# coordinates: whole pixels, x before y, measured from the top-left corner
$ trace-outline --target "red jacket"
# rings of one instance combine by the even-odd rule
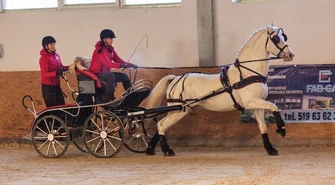
[[[98,41],[95,46],[95,50],[94,50],[90,67],[90,71],[91,71],[94,73],[105,72],[109,72],[111,68],[120,68],[120,64],[125,64],[128,66],[131,64],[121,59],[116,52],[113,47],[108,48],[107,46],[103,47],[102,52],[100,53],[98,53],[98,49],[99,50],[101,46],[100,45],[101,41]]]
[[[60,78],[56,73],[57,70],[62,67],[66,69],[68,69],[68,66],[63,66],[60,57],[57,52],[51,53],[48,52],[44,49],[43,48],[40,52],[40,56],[41,54],[39,61],[41,72],[41,84],[52,85],[60,85]]]

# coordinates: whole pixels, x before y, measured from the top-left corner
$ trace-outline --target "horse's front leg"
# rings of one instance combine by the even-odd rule
[[[271,110],[275,118],[277,124],[277,128],[276,132],[282,136],[283,137],[287,136],[286,135],[285,123],[284,122],[282,119],[278,110],[278,107],[274,104],[270,102],[259,98],[254,98],[256,99],[248,99],[248,102],[244,104],[246,109],[266,109]]]
[[[257,121],[260,131],[262,135],[263,143],[265,149],[270,156],[278,155],[278,151],[274,148],[270,142],[267,132],[267,128],[265,123],[264,114],[264,109],[255,109],[254,108],[253,113]]]
[[[277,128],[276,132],[280,134],[283,137],[287,136],[286,135],[285,123],[284,122],[281,117],[280,113],[278,111],[274,111],[273,114],[275,118],[277,124]]]

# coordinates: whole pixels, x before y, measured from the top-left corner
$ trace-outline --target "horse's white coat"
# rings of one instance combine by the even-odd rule
[[[272,111],[278,111],[278,107],[274,104],[265,100],[268,94],[268,89],[267,84],[259,83],[254,83],[241,89],[233,90],[233,94],[237,102],[244,108],[253,110],[253,113],[257,121],[261,134],[267,133],[267,129],[264,118],[264,108]],[[272,37],[276,35],[279,30],[276,26],[272,25],[271,26],[267,25],[267,26],[258,30],[253,33],[238,53],[237,57],[241,62],[251,60],[264,59],[269,58],[270,53],[274,54],[278,54],[280,50],[275,45],[269,38],[267,48],[265,48],[267,40],[268,33],[274,33],[269,36]],[[222,85],[220,81],[220,74],[212,74],[214,75],[204,74],[190,73],[187,77],[184,83],[184,90],[182,94],[183,99],[193,99],[198,98],[212,91],[219,89]],[[170,98],[177,99],[179,98],[182,87],[182,79],[174,86],[174,85],[179,78],[172,75],[168,75],[160,80],[153,90],[148,99],[147,108],[152,108],[160,106],[161,101],[165,94]],[[228,93],[223,93],[206,100],[200,101],[192,105],[196,105],[212,111],[227,111],[234,110],[233,101]],[[166,117],[159,121],[157,126],[159,135],[165,135],[165,131],[189,113],[187,110],[185,111],[173,111],[168,113]],[[264,76],[267,76],[269,67],[269,60],[247,63],[243,63],[242,65],[259,73]],[[240,74],[237,68],[233,65],[231,65],[227,72],[231,85],[239,81],[240,81]],[[286,61],[290,61],[293,59],[294,55],[293,51],[287,46],[280,55]],[[250,71],[241,68],[242,77],[245,78],[256,74]],[[286,44],[282,35],[279,32],[279,36],[281,40],[277,45],[278,47],[283,48]],[[167,105],[175,105],[178,103],[170,103]]]

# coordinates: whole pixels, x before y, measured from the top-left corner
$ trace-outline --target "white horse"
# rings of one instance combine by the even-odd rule
[[[168,75],[161,79],[155,87],[148,98],[147,108],[153,108],[161,106],[162,99],[166,94],[168,106],[180,105],[183,109],[168,112],[166,116],[157,123],[158,131],[151,140],[146,151],[146,155],[154,155],[156,144],[160,141],[161,147],[164,154],[168,156],[175,156],[174,151],[170,149],[166,141],[165,132],[173,125],[188,114],[188,110],[195,106],[200,106],[206,109],[214,111],[230,111],[236,109],[240,110],[247,109],[253,110],[253,114],[257,121],[262,136],[264,147],[269,155],[278,155],[278,152],[270,143],[264,118],[264,109],[271,110],[277,123],[277,133],[284,137],[286,133],[285,126],[278,109],[276,105],[265,100],[268,94],[268,88],[266,82],[269,66],[270,54],[276,55],[276,59],[281,58],[286,62],[292,61],[295,54],[286,43],[287,37],[282,29],[271,24],[254,32],[240,50],[237,55],[234,65],[230,65],[224,73],[208,75],[208,74],[191,73],[180,76]]]

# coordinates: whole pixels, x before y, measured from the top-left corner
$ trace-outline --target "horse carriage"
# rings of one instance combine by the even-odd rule
[[[23,106],[34,115],[29,138],[32,142],[34,149],[42,156],[48,158],[57,158],[62,156],[66,151],[69,145],[70,141],[82,152],[88,152],[97,157],[114,157],[120,150],[123,145],[132,152],[143,153],[148,145],[148,141],[156,130],[156,124],[144,125],[144,119],[151,118],[156,118],[162,112],[158,110],[154,111],[154,114],[146,113],[146,115],[141,114],[137,115],[133,112],[143,111],[145,108],[139,107],[140,103],[150,94],[152,87],[152,81],[144,79],[140,80],[133,83],[132,87],[128,89],[113,101],[106,103],[101,103],[103,89],[102,82],[94,74],[87,70],[77,70],[78,91],[74,90],[69,83],[65,74],[62,77],[71,91],[74,103],[49,107],[37,113],[31,96],[27,95],[23,97],[22,102]],[[31,102],[30,108],[25,104],[29,101]],[[64,93],[65,98],[68,99],[66,95]],[[136,74],[134,80],[136,79]]]
[[[269,155],[278,155],[278,151],[271,144],[267,133],[267,129],[264,119],[264,109],[272,111],[277,124],[277,131],[283,138],[286,134],[285,125],[280,115],[279,110],[276,105],[264,100],[267,96],[267,73],[269,69],[269,61],[273,59],[282,59],[286,62],[293,60],[294,52],[286,45],[287,37],[283,30],[273,25],[268,25],[253,33],[239,52],[234,63],[228,66],[222,66],[219,74],[208,74],[190,73],[179,76],[169,75],[159,81],[153,90],[151,80],[140,80],[135,83],[112,103],[104,104],[99,103],[100,93],[92,79],[85,77],[78,77],[79,93],[74,104],[65,105],[48,108],[37,114],[32,102],[33,109],[29,109],[24,102],[26,98],[33,99],[29,96],[24,96],[22,105],[32,113],[35,118],[32,124],[31,137],[34,148],[41,156],[53,158],[63,156],[71,140],[80,151],[88,152],[97,157],[113,157],[118,153],[123,145],[133,152],[144,152],[148,155],[154,155],[156,146],[159,142],[165,156],[175,156],[174,150],[170,149],[166,141],[165,132],[173,125],[188,114],[196,105],[212,111],[225,111],[251,109],[256,119],[262,136],[264,147]],[[148,97],[147,108],[139,107],[140,103]],[[162,106],[161,101],[165,95],[167,99],[167,106]],[[148,123],[144,123],[145,119],[153,120]],[[271,58],[270,54],[277,56]]]

